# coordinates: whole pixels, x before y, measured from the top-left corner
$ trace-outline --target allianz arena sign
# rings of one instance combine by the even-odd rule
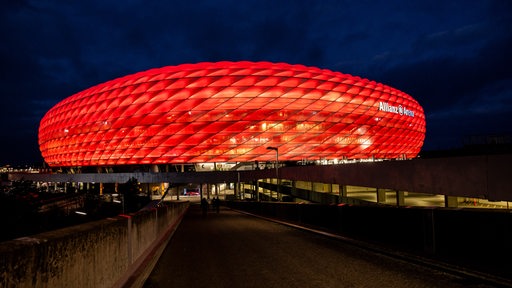
[[[424,111],[417,101],[407,94],[394,88],[366,79],[319,68],[281,63],[244,62],[207,62],[164,67],[132,74],[97,85],[66,98],[49,110],[41,120],[39,130],[39,143],[42,156],[49,165],[55,167],[128,165],[139,164],[169,164],[215,162],[271,161],[276,157],[267,147],[278,147],[279,160],[328,159],[387,159],[401,157],[413,158],[418,154],[423,144],[426,129]]]

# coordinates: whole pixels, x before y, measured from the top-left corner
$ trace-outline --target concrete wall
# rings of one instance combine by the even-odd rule
[[[189,202],[175,202],[165,206],[134,214],[120,216],[17,239],[0,243],[0,287],[140,287],[145,279],[149,274],[170,237],[179,224],[188,207]]]
[[[287,167],[280,169],[279,175],[283,179],[370,187],[452,196],[481,198],[498,201],[512,201],[512,154],[492,155],[408,160],[402,161],[390,161],[359,163],[329,166]]]

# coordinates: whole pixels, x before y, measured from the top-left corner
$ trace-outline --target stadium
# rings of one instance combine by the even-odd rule
[[[163,67],[132,74],[103,83],[77,93],[63,100],[50,109],[41,120],[39,130],[39,146],[45,162],[51,167],[103,167],[138,165],[261,162],[274,160],[275,156],[269,148],[279,151],[279,161],[343,160],[352,159],[409,159],[417,156],[423,144],[426,128],[424,111],[417,101],[407,94],[394,88],[363,78],[319,68],[279,63],[242,61],[238,62],[206,62]]]

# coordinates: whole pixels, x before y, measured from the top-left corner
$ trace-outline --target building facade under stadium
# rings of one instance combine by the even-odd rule
[[[134,165],[262,162],[275,160],[275,156],[268,148],[275,148],[281,161],[309,161],[318,160],[415,158],[420,151],[425,137],[426,128],[424,111],[417,101],[407,94],[391,87],[362,78],[318,68],[278,63],[246,61],[187,64],[153,69],[112,80],[77,93],[63,100],[48,111],[41,121],[39,129],[39,145],[44,160],[50,167],[125,166]]]

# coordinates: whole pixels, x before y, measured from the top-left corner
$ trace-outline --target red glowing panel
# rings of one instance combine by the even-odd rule
[[[219,62],[170,66],[137,73],[103,83],[68,97],[49,110],[41,121],[39,129],[39,146],[45,161],[51,166],[85,166],[214,162],[269,161],[275,159],[275,154],[265,148],[269,146],[278,147],[280,160],[378,158],[416,157],[422,147],[425,135],[425,116],[422,108],[412,97],[391,87],[362,78],[318,68],[269,62]]]

